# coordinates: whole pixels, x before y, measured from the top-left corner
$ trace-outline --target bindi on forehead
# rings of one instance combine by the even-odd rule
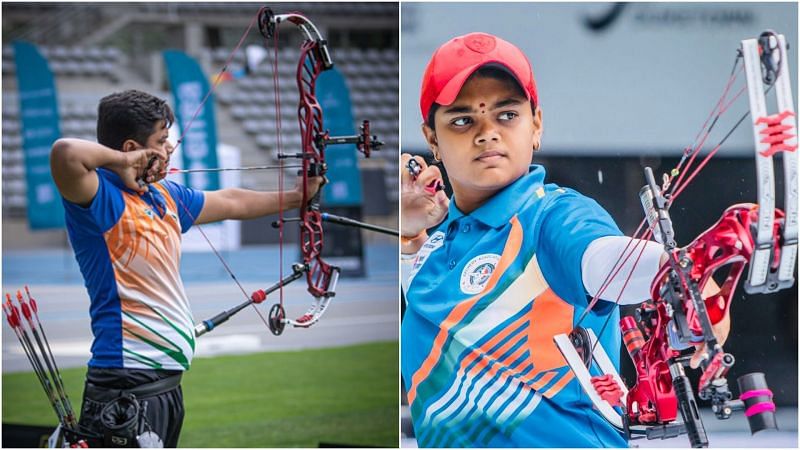
[[[480,103],[479,106],[481,109],[481,113],[484,114],[485,114],[485,105],[486,107],[485,103]]]

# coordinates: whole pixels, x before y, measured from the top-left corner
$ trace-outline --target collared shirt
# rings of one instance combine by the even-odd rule
[[[85,208],[62,198],[65,210],[67,232],[91,300],[90,313],[93,336],[91,367],[185,370],[189,369],[195,346],[192,316],[179,272],[181,234],[190,228],[205,203],[203,193],[166,180],[149,185],[149,192],[142,195],[126,188],[118,175],[105,169],[97,169],[99,185],[97,193],[90,206]]]
[[[622,234],[606,211],[595,202],[573,190],[545,183],[545,169],[534,164],[528,173],[498,193],[469,215],[458,210],[456,197],[451,203],[447,219],[437,227],[415,257],[406,294],[408,304],[402,325],[402,370],[418,443],[422,447],[584,447],[627,445],[622,436],[596,412],[552,340],[555,334],[569,333],[589,302],[581,278],[581,258],[588,244],[599,237]],[[605,349],[620,349],[619,332],[599,330],[608,318],[613,329],[620,316],[617,307],[602,301],[580,325],[593,329]],[[618,352],[610,351],[611,360],[618,366]]]

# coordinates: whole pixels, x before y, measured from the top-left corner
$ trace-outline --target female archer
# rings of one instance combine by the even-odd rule
[[[487,33],[472,33],[449,40],[435,51],[423,75],[420,97],[423,133],[432,155],[446,168],[454,196],[449,198],[437,187],[443,178],[437,166],[427,166],[423,158],[402,154],[402,174],[402,278],[407,307],[402,326],[402,371],[418,443],[424,447],[622,447],[628,445],[622,435],[596,412],[553,342],[554,335],[570,332],[579,320],[599,337],[600,345],[613,350],[620,347],[619,333],[599,332],[605,322],[619,320],[619,312],[612,300],[620,296],[619,304],[633,304],[648,300],[650,286],[661,264],[667,260],[661,244],[645,241],[645,249],[624,290],[622,278],[605,287],[603,300],[584,314],[629,241],[600,204],[572,189],[546,182],[546,168],[531,163],[541,144],[544,116],[531,66],[526,56],[512,44]],[[724,341],[727,331],[727,319],[717,330]],[[692,362],[696,367],[704,351],[701,347]]]

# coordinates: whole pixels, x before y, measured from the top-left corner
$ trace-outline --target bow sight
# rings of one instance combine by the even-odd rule
[[[697,148],[688,148],[677,168],[658,187],[650,167],[645,169],[646,184],[639,193],[649,228],[626,257],[626,261],[651,235],[663,245],[668,258],[657,273],[651,286],[650,300],[640,305],[635,315],[622,318],[619,327],[626,349],[634,364],[636,375],[634,387],[627,388],[592,329],[580,327],[580,323],[619,270],[612,272],[571,333],[555,335],[554,341],[584,390],[603,417],[631,440],[636,434],[652,439],[663,439],[687,434],[692,447],[706,447],[708,441],[693,389],[685,372],[696,346],[703,344],[705,352],[700,361],[701,372],[696,391],[698,397],[710,403],[712,412],[718,419],[728,419],[734,411],[744,411],[752,433],[777,428],[773,396],[763,373],[751,373],[738,377],[739,398],[735,400],[726,376],[736,359],[724,350],[714,333],[714,326],[727,317],[736,286],[748,263],[750,267],[744,289],[749,293],[771,293],[793,286],[797,249],[797,150],[796,125],[786,58],[787,45],[783,36],[768,30],[757,39],[742,40],[739,56],[744,62],[754,134],[758,187],[758,202],[733,205],[724,212],[720,220],[685,247],[677,248],[668,208],[732,132],[728,133],[689,176],[679,170],[684,162],[691,166],[711,128],[723,111],[721,107]],[[786,213],[775,208],[773,157],[777,152],[783,155]],[[710,294],[704,289],[718,271],[727,270],[718,292]],[[765,95],[775,86],[778,111],[767,115]],[[718,105],[722,105],[736,74],[735,69]],[[602,376],[591,376],[592,365],[603,372]],[[674,424],[679,410],[683,422]]]

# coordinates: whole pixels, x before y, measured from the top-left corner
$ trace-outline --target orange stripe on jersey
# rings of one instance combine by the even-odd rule
[[[125,240],[125,236],[129,235],[131,227],[126,217],[129,213],[126,206],[126,209],[119,221],[110,229],[105,233],[105,237],[108,247],[110,255],[113,261],[122,261],[126,254],[135,250],[135,243],[129,243]]]
[[[485,352],[486,355],[490,355],[496,359],[500,359],[505,353],[518,343],[521,337],[519,338],[513,338],[509,339],[506,343],[493,352]],[[510,355],[503,360],[506,361],[511,361]],[[524,350],[524,346],[520,346]]]
[[[482,358],[470,371],[470,373],[478,373],[487,364],[490,359],[496,360],[517,343],[519,339],[511,339],[495,351],[491,353],[489,350],[506,337],[521,324],[524,322],[524,316],[517,320],[481,346],[477,348],[473,348],[468,356],[462,360],[460,366],[465,369],[473,361],[477,358]],[[505,359],[510,361],[510,356]],[[524,346],[521,347],[524,351]]]
[[[141,212],[149,207],[143,200],[138,197],[125,193],[127,207],[119,221],[114,227],[105,234],[111,259],[128,272],[133,262],[139,259],[150,266],[154,266],[154,270],[166,270],[173,271],[178,270],[177,263],[167,266],[162,256],[163,252],[159,252],[156,245],[163,242],[163,237],[173,234],[179,235],[179,227],[171,217],[166,220],[152,220]],[[177,244],[167,240],[165,243],[176,246]],[[179,251],[164,248],[163,251]]]
[[[552,398],[554,396],[568,384],[574,377],[574,372],[571,370],[567,370],[559,380],[549,388],[541,392],[542,395],[548,398]]]
[[[121,298],[121,309],[125,312],[137,317],[143,317],[160,321],[161,317],[152,309],[140,301],[126,298]]]
[[[150,186],[155,186],[159,190],[163,196],[167,204],[167,210],[178,211],[177,206],[169,192],[168,189],[160,184],[154,184]]]
[[[164,342],[163,338],[149,329],[135,322],[130,321],[123,326],[123,333],[129,339],[140,341],[144,340],[154,342]]]
[[[558,297],[549,287],[534,302],[529,316],[530,324],[528,338],[528,344],[531,350],[531,358],[534,368],[531,378],[543,372],[562,367],[566,364],[558,349],[553,341],[553,336],[563,333],[569,333],[572,328],[574,310],[573,306]],[[567,371],[564,376],[551,388],[541,393],[549,397],[554,395],[572,378],[572,371]],[[552,377],[548,374],[541,380],[537,380],[533,389],[538,389],[546,385],[542,380],[550,381]]]
[[[481,346],[477,348],[471,348],[469,353],[462,361],[461,366],[465,367],[482,354],[486,353],[494,346],[501,341],[526,320],[525,316],[518,318],[518,319],[494,336]]]
[[[538,390],[547,385],[558,373],[554,371],[549,371],[540,377],[542,378],[536,380],[531,386],[534,390]],[[542,371],[538,372],[533,371],[531,375],[527,376],[529,382],[532,379]]]
[[[493,378],[497,373],[498,379],[495,383],[504,384],[510,378],[515,376],[520,372],[516,369],[511,369],[510,366],[514,361],[520,358],[528,349],[523,345],[505,358],[499,361],[495,358],[484,357],[468,372],[473,375],[477,375],[488,365],[492,364],[487,371],[482,377]],[[512,339],[492,354],[502,355],[506,351],[514,346],[520,339]],[[467,364],[462,362],[460,371],[461,373]],[[503,368],[507,369],[502,372],[498,372]],[[481,356],[489,356],[487,353]],[[497,361],[497,363],[492,362]]]
[[[407,394],[409,402],[413,403],[416,393],[417,386],[428,377],[439,360],[450,330],[462,320],[476,303],[494,288],[497,282],[515,259],[520,251],[523,234],[518,218],[514,216],[511,221],[511,229],[498,264],[482,292],[462,302],[456,306],[442,323],[439,331],[433,343],[431,351],[412,377],[411,386]]]
[[[110,230],[105,233],[106,239],[112,259],[126,268],[136,257],[139,253],[141,245],[143,241],[141,231],[147,229],[133,212],[137,209],[130,204],[141,200],[133,198],[130,194],[124,193],[126,204],[126,208],[119,220]],[[136,236],[138,239],[131,239],[131,236]]]
[[[491,378],[501,369],[507,366],[509,361],[512,361],[514,356],[519,357],[524,353],[525,349],[523,346],[504,360],[499,362],[498,364],[491,364],[490,369],[482,376]],[[483,370],[488,365],[493,362],[493,359],[487,358],[481,358],[475,366],[470,370],[470,374],[477,374]],[[503,382],[513,374],[507,370],[499,375],[499,382]]]

